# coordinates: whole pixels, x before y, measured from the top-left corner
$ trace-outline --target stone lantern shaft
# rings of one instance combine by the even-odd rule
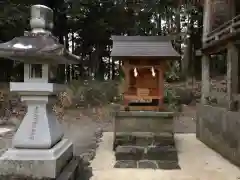
[[[26,103],[27,107],[27,112],[23,120],[23,122],[20,126],[14,137],[13,142],[13,147],[18,148],[45,149],[48,149],[52,147],[63,138],[63,132],[58,122],[55,114],[52,109],[57,89],[53,89],[58,86],[52,83],[48,83],[49,71],[49,64],[24,64],[24,83],[10,83],[11,92],[12,91],[18,92],[21,96],[21,100]]]

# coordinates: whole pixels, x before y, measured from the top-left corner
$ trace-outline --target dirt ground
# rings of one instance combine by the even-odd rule
[[[89,149],[92,149],[94,145],[96,140],[95,135],[98,131],[111,132],[113,128],[112,127],[112,122],[110,117],[106,119],[92,120],[90,117],[82,116],[79,110],[72,110],[65,113],[64,119],[61,123],[63,127],[66,137],[73,141],[74,145],[74,151],[76,155],[80,155],[85,152]],[[196,128],[195,127],[195,108],[188,106],[183,106],[183,111],[175,120],[174,127],[175,125],[175,132],[182,133],[194,133]],[[1,149],[0,153],[3,153],[6,149],[11,146],[11,141],[14,131],[13,131],[0,135],[0,149]],[[3,129],[6,126],[2,126]],[[13,128],[15,127],[10,127]]]
[[[175,133],[195,133],[196,131],[196,106],[189,106],[183,105],[182,108],[183,111],[176,117],[174,123],[174,127]]]
[[[82,117],[78,111],[70,111],[65,115],[64,119],[63,126],[65,133],[66,137],[67,137],[73,141],[74,145],[74,151],[76,155],[79,155],[89,149],[89,146],[93,146],[95,140],[94,138],[94,134],[99,131],[101,130],[105,132],[111,132],[113,128],[112,124],[111,117],[105,119],[93,120],[89,117]],[[174,126],[175,132],[180,133],[195,133],[196,129],[195,118],[196,111],[194,106],[183,106],[183,111],[175,120]]]

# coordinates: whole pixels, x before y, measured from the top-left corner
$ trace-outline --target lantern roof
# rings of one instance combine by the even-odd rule
[[[113,44],[111,55],[114,58],[135,57],[142,57],[157,58],[161,59],[170,60],[178,59],[180,58],[180,54],[174,49],[171,42],[171,38],[167,36],[112,36]]]
[[[17,37],[5,43],[1,43],[0,46],[0,57],[8,58],[8,59],[27,62],[28,63],[36,63],[41,61],[45,63],[56,64],[75,64],[79,63],[79,57],[74,55],[67,51],[64,45],[60,44],[56,38],[50,34],[28,34],[30,35],[26,36]]]
[[[53,36],[50,31],[53,26],[53,17],[52,13],[53,13],[51,9],[45,6],[41,5],[34,5],[31,9],[31,18],[30,22],[32,30],[31,32],[26,32],[24,36],[16,37],[9,41],[4,43],[0,43],[0,57],[7,58],[13,60],[23,61],[26,63],[36,63],[57,64],[78,64],[80,58],[70,53],[65,47],[65,46],[59,43],[58,39]]]

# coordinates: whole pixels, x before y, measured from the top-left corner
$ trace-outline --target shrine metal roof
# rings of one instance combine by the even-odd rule
[[[113,58],[134,57],[155,57],[168,60],[173,59],[178,59],[180,58],[180,54],[174,49],[171,42],[171,38],[167,36],[112,36],[113,44],[111,55]]]

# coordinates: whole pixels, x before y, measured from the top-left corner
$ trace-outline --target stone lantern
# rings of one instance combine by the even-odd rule
[[[30,23],[32,30],[23,36],[15,38],[8,42],[0,44],[0,57],[16,60],[24,63],[24,82],[10,82],[10,91],[17,92],[21,95],[21,100],[25,102],[27,106],[27,112],[22,122],[13,139],[12,148],[8,149],[0,158],[0,173],[2,177],[12,175],[23,178],[55,179],[62,171],[62,170],[73,156],[73,144],[68,140],[63,138],[63,132],[54,112],[52,110],[53,101],[57,93],[64,90],[64,85],[59,84],[49,83],[49,79],[51,66],[55,66],[59,64],[77,64],[79,58],[73,55],[66,50],[51,33],[53,26],[53,11],[45,5],[35,5],[31,7],[31,18]]]

